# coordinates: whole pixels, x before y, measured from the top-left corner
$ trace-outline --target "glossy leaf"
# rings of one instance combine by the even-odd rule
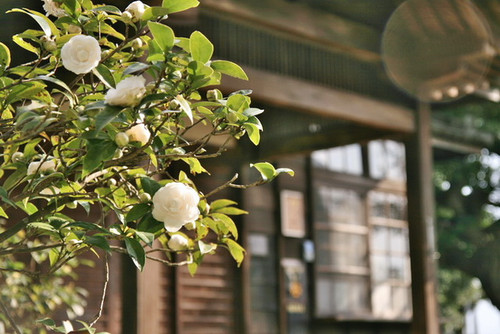
[[[212,43],[199,31],[196,31],[191,34],[190,39],[190,48],[191,54],[194,60],[203,63],[207,63],[211,58],[213,54],[214,48]]]
[[[125,241],[127,252],[131,258],[136,267],[141,271],[143,270],[145,263],[146,258],[144,249],[140,243],[136,240],[131,238],[126,238]]]
[[[162,5],[162,7],[167,9],[169,14],[177,12],[183,11],[190,8],[196,7],[200,4],[198,0],[163,0]]]
[[[175,36],[173,30],[169,27],[163,24],[155,22],[148,22],[148,26],[153,36],[155,41],[163,52],[167,52],[169,50],[173,47],[174,43]]]
[[[223,60],[215,60],[211,62],[210,66],[215,70],[227,75],[240,79],[244,80],[248,80],[248,77],[244,70],[238,65],[232,62]]]

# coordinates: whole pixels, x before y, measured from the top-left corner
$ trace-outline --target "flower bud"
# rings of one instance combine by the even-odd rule
[[[128,11],[123,11],[121,15],[122,19],[126,22],[131,22],[133,17],[133,15]]]
[[[148,129],[143,123],[139,123],[127,130],[126,133],[129,137],[130,141],[137,141],[144,145],[149,141],[151,134]]]
[[[113,154],[113,159],[119,159],[123,157],[123,153],[121,149],[119,148],[118,147],[115,151],[114,156]]]
[[[40,38],[40,39],[43,48],[47,51],[51,52],[57,50],[57,46],[56,42],[52,39],[45,35]]]
[[[178,110],[180,107],[180,103],[176,100],[175,99],[170,101],[169,101],[168,105],[168,109],[171,110]]]
[[[67,29],[68,33],[73,34],[81,34],[82,32],[81,26],[80,28],[79,26],[72,24],[70,24]]]
[[[140,202],[145,203],[150,201],[151,199],[151,195],[147,193],[141,193],[140,192],[139,197]]]
[[[24,154],[21,152],[16,152],[14,153],[13,153],[11,158],[13,162],[19,162],[23,160],[24,158]]]
[[[212,89],[207,91],[207,99],[210,101],[215,101],[223,99],[223,96],[220,90],[216,89]]]
[[[123,147],[127,145],[128,144],[130,139],[128,135],[124,132],[120,132],[116,134],[115,138],[115,142],[119,147]]]
[[[167,244],[167,245],[171,250],[176,251],[180,251],[185,250],[188,246],[189,242],[187,238],[180,234],[173,234]]]
[[[142,39],[138,38],[135,38],[132,42],[131,46],[134,50],[138,50],[139,49],[143,46],[143,42]]]

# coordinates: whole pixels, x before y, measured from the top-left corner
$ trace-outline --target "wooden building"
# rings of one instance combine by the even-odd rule
[[[126,257],[111,256],[111,279],[100,328],[114,334],[198,334],[279,334],[362,334],[439,334],[439,313],[436,300],[433,197],[431,181],[433,145],[436,152],[471,149],[440,132],[432,134],[431,104],[418,102],[396,88],[388,79],[380,54],[382,31],[390,15],[401,1],[383,0],[332,1],[308,0],[201,0],[200,8],[167,19],[178,35],[188,34],[195,29],[202,31],[214,44],[216,57],[234,61],[244,67],[251,81],[245,82],[227,77],[223,79],[222,90],[227,93],[241,89],[251,89],[253,104],[266,110],[261,119],[264,126],[262,145],[257,149],[249,144],[241,143],[212,169],[222,183],[238,172],[246,181],[253,178],[247,162],[264,160],[295,170],[295,177],[282,176],[272,184],[231,194],[250,214],[239,221],[242,243],[249,253],[240,269],[223,249],[213,256],[208,256],[196,275],[192,278],[185,267],[166,267],[156,263],[148,263],[143,273],[138,273]],[[90,293],[86,316],[91,320],[97,311],[105,275],[104,268],[81,269],[80,280]]]

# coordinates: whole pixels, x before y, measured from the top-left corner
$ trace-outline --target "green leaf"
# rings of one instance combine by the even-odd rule
[[[275,177],[276,171],[273,165],[267,162],[262,162],[260,163],[250,164],[250,167],[254,167],[255,168],[260,172],[261,176],[264,181],[269,181],[273,179]]]
[[[150,7],[146,8],[141,18],[142,21],[151,21],[169,14],[169,10],[167,8],[155,6]]]
[[[233,258],[237,263],[238,267],[240,266],[244,258],[245,250],[245,249],[236,242],[233,240],[228,238],[224,238],[222,241],[228,246],[229,251]]]
[[[207,170],[201,165],[200,161],[196,158],[182,158],[181,160],[185,162],[190,166],[190,170],[191,174],[195,175],[196,174],[205,173],[209,174]]]
[[[63,0],[63,4],[66,6],[68,11],[70,15],[75,13],[80,7],[77,1],[78,0]]]
[[[44,31],[45,35],[49,37],[53,35],[57,37],[58,35],[59,37],[59,31],[58,29],[52,21],[45,15],[33,10],[27,9],[22,9],[14,8],[14,9],[7,11],[7,13],[16,12],[24,13],[32,17],[39,25],[42,29]]]
[[[280,174],[286,173],[290,175],[290,176],[294,176],[294,171],[292,169],[288,168],[279,168],[277,169],[276,169],[275,173],[275,177],[279,175]]]
[[[217,213],[222,213],[228,215],[239,215],[248,214],[248,212],[244,210],[234,207],[225,207],[216,210]]]
[[[2,207],[0,207],[0,217],[3,217],[8,219],[9,218],[8,216]]]
[[[115,88],[116,84],[113,76],[111,72],[105,65],[101,64],[100,64],[95,68],[93,69],[93,73],[109,88]]]
[[[83,176],[87,175],[95,169],[102,163],[108,160],[112,159],[115,153],[117,146],[113,141],[100,139],[87,139],[87,153],[84,157],[83,162]]]
[[[3,43],[0,42],[0,73],[2,73],[4,69],[8,68],[10,65],[11,60],[11,56],[9,48]]]
[[[186,101],[182,95],[177,95],[175,99],[180,105],[180,109],[185,113],[192,123],[193,123],[193,117],[192,110],[188,102],[189,101]]]
[[[198,0],[163,0],[162,5],[162,7],[167,9],[169,14],[177,12],[183,11],[190,8],[196,7],[200,4]]]
[[[95,223],[88,222],[82,221],[74,221],[76,222],[71,222],[69,223],[64,225],[64,227],[78,227],[88,231],[98,231],[107,233],[108,231],[99,225]]]
[[[128,253],[136,267],[141,271],[143,270],[146,258],[144,249],[140,243],[136,240],[131,238],[126,238],[125,241],[126,248]]]
[[[98,247],[108,252],[112,251],[111,250],[108,240],[103,236],[94,235],[92,236],[85,236],[84,240],[83,240],[86,244]]]
[[[246,122],[248,123],[246,123],[243,124],[244,127],[247,132],[249,138],[253,144],[257,146],[259,144],[260,140],[260,131],[256,124]]]
[[[144,63],[138,62],[132,64],[126,68],[123,74],[126,75],[133,74],[138,72],[142,72],[150,68],[150,65]]]
[[[22,38],[18,35],[14,35],[13,37],[12,35],[12,40],[18,45],[24,49],[31,52],[36,54],[38,56],[40,55],[40,51],[38,48],[27,42]]]
[[[119,115],[123,108],[106,105],[106,107],[100,112],[96,115],[95,119],[96,125],[96,130],[94,131],[98,132],[102,130],[105,126],[111,122]]]
[[[190,48],[192,57],[195,61],[199,61],[203,63],[207,63],[211,58],[213,54],[214,48],[213,44],[199,31],[194,31],[190,37]]]
[[[234,205],[238,204],[234,201],[226,199],[218,199],[220,200],[216,200],[211,203],[210,206],[211,211],[216,211],[221,208],[233,205]]]
[[[137,230],[140,231],[149,232],[154,234],[160,231],[164,228],[164,224],[160,222],[159,222],[152,217],[151,213],[147,213],[140,221],[137,226]]]
[[[70,98],[72,105],[73,105],[77,103],[76,97],[73,92],[66,83],[61,80],[54,77],[52,77],[44,75],[41,75],[36,77],[32,80],[40,80],[52,83],[57,85],[65,90],[68,94],[64,95]]]
[[[216,222],[218,223],[222,223],[223,225],[223,230],[219,230],[224,234],[231,233],[234,237],[236,240],[238,237],[238,231],[236,226],[234,222],[230,217],[225,214],[221,213],[212,213],[211,215]]]
[[[49,250],[49,260],[50,266],[54,266],[57,262],[59,258],[60,254],[59,250],[54,248],[53,248]]]
[[[155,237],[153,233],[141,231],[136,231],[135,233],[141,240],[147,244],[147,245],[152,246]]]
[[[237,112],[244,112],[242,111],[248,109],[250,102],[250,98],[246,96],[239,94],[234,94],[236,95],[231,95],[227,100],[227,107]]]
[[[37,94],[44,90],[45,86],[42,82],[31,81],[33,82],[26,82],[22,84],[16,85],[5,99],[5,104],[11,104],[18,101],[25,99],[31,99]]]
[[[248,77],[244,71],[240,66],[235,63],[229,61],[221,60],[216,60],[211,62],[210,66],[215,70],[224,74],[240,79],[244,80],[248,80]]]
[[[163,51],[160,47],[158,43],[153,39],[152,39],[148,41],[148,56],[147,60],[148,62],[161,61],[165,61],[165,56]]]
[[[134,205],[131,210],[127,213],[126,218],[125,218],[127,222],[131,222],[141,218],[147,213],[151,211],[151,208],[149,204],[145,203],[141,203]]]
[[[173,47],[174,43],[175,36],[173,30],[169,27],[160,23],[148,21],[148,26],[153,36],[155,41],[163,52],[167,52],[169,50]]]
[[[152,179],[148,177],[143,177],[139,180],[141,180],[141,184],[142,188],[144,191],[152,196],[162,187],[159,183]]]

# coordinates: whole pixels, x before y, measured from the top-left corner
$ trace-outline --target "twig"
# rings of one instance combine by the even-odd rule
[[[90,323],[90,327],[93,327],[100,318],[102,315],[105,300],[107,292],[107,289],[110,277],[109,262],[109,258],[107,253],[106,252],[105,259],[105,282],[104,282],[102,294],[99,309],[95,319]]]
[[[234,184],[232,184],[238,177],[239,176],[237,172],[231,179],[222,185],[216,188],[204,196],[203,198],[207,198],[216,193],[228,187],[230,187]]]
[[[0,307],[8,319],[11,326],[15,331],[18,334],[22,334],[22,332],[15,322],[15,321],[11,316],[7,308],[1,299],[0,297]]]

